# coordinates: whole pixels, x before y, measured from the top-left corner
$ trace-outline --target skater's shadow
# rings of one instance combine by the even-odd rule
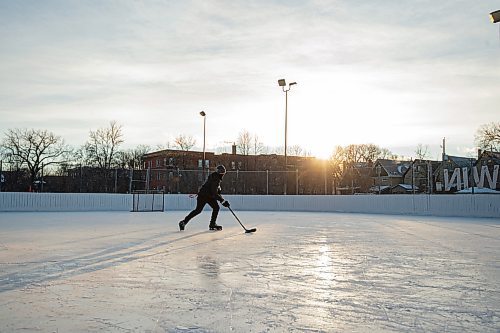
[[[207,233],[207,231],[195,233],[161,242],[154,242],[148,245],[145,245],[156,239],[165,237],[164,233],[154,235],[151,237],[132,242],[121,243],[115,246],[93,253],[77,257],[60,260],[52,260],[48,259],[33,263],[28,262],[16,264],[18,269],[14,272],[0,275],[0,293],[23,288],[25,287],[63,278],[67,278],[81,274],[93,272],[137,260],[177,250],[176,248],[163,251],[158,251],[147,254],[145,252],[163,247]],[[181,246],[180,249],[191,246],[195,246],[200,244],[196,243]]]

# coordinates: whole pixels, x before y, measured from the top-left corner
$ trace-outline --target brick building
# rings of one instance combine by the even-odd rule
[[[210,152],[205,152],[205,160],[203,164],[203,152],[197,151],[185,151],[168,149],[144,154],[145,169],[149,171],[147,188],[162,190],[168,193],[196,193],[199,187],[209,172],[213,172],[216,166],[221,164],[226,167],[227,173],[223,181],[223,189],[226,194],[284,194],[284,182],[287,181],[287,194],[323,194],[332,192],[332,182],[330,174],[327,169],[327,163],[314,157],[287,156],[288,168],[285,174],[284,156],[275,154],[247,155],[236,154],[235,148],[231,154],[227,153],[217,154]]]

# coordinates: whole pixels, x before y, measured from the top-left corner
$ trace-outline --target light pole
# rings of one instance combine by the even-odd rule
[[[200,114],[203,118],[203,151],[202,170],[202,174],[203,182],[205,179],[205,156],[206,138],[206,113],[203,111],[201,111]]]
[[[286,83],[285,79],[279,79],[278,82],[279,86],[282,87],[283,92],[285,92],[285,144],[284,150],[285,164],[285,172],[284,191],[284,195],[288,194],[287,193],[287,103],[287,98],[288,92],[290,89],[292,85],[296,85],[297,83],[296,82],[292,82],[288,84],[288,89],[284,88],[286,87]]]

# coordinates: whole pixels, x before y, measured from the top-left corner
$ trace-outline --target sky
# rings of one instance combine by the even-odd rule
[[[122,125],[126,149],[145,144],[154,147],[171,143],[180,135],[192,136],[196,141],[195,149],[202,149],[204,135],[201,111],[206,111],[206,147],[209,152],[235,141],[243,130],[257,136],[265,146],[283,147],[285,135],[285,94],[276,81],[298,82],[288,92],[287,124],[288,146],[298,145],[316,157],[326,157],[339,145],[371,143],[403,156],[414,157],[417,145],[428,146],[431,159],[440,159],[442,139],[446,137],[446,151],[449,155],[470,156],[477,154],[473,136],[481,125],[500,121],[500,25],[490,23],[489,13],[500,8],[500,1],[427,0],[345,1],[304,0],[162,1],[156,0],[20,1],[0,0],[0,135],[13,128],[31,128],[49,130],[77,148],[88,140],[90,131],[108,127],[112,120]]]

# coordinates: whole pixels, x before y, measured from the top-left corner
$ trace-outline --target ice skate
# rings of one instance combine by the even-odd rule
[[[218,225],[215,223],[211,223],[209,226],[209,230],[214,230],[218,231],[222,230],[222,226]]]
[[[183,220],[182,219],[179,223],[179,227],[180,231],[183,231],[185,229],[185,225],[188,224]]]

